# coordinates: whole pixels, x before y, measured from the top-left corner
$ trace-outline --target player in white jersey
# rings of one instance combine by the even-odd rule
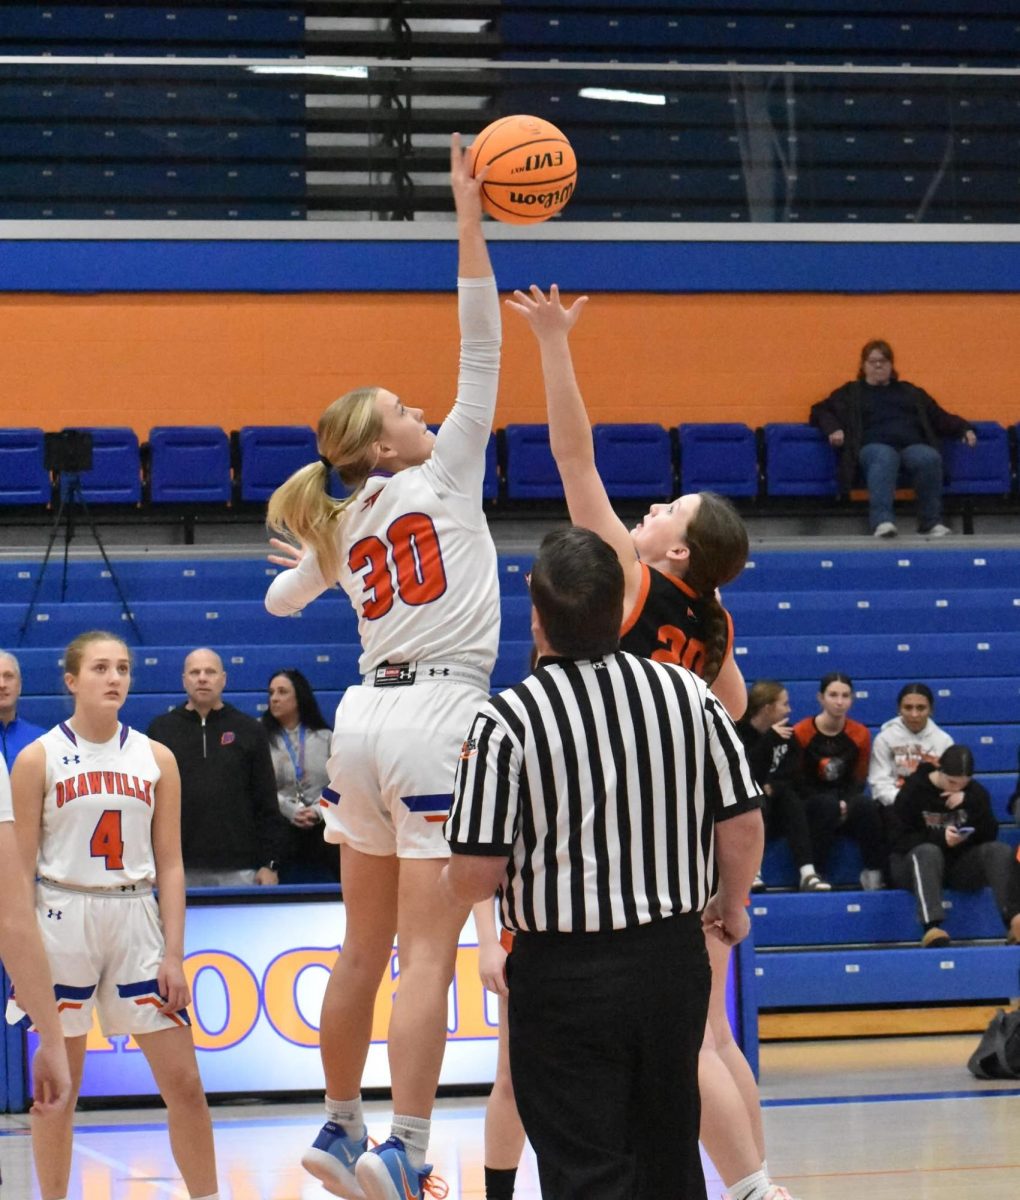
[[[0,755],[0,956],[25,1010],[32,1013],[34,1025],[39,1035],[39,1044],[32,1063],[33,1094],[32,1115],[42,1115],[58,1111],[66,1106],[70,1085],[66,1052],[53,992],[52,978],[37,924],[33,917],[33,902],[21,868],[15,832],[10,783],[6,763]]]
[[[461,350],[457,400],[434,439],[420,412],[383,388],[362,389],[333,402],[318,424],[320,463],[301,469],[273,496],[269,524],[302,544],[299,551],[276,539],[271,561],[290,568],[274,579],[265,604],[277,616],[296,612],[337,581],[358,612],[363,686],[349,687],[339,707],[324,799],[327,839],[339,842],[348,931],[324,997],[320,1028],[328,1120],[302,1161],[333,1193],[359,1200],[419,1200],[431,1169],[425,1163],[431,1116],[446,1039],[447,995],[454,971],[458,936],[469,910],[449,903],[438,888],[441,869],[449,852],[442,832],[460,749],[478,704],[485,701],[498,643],[499,605],[495,550],[481,509],[484,459],[496,401],[501,333],[498,297],[482,229],[478,178],[473,178],[456,134],[451,145],[451,178],[458,223]],[[388,1034],[394,1117],[390,1140],[368,1153],[360,1092],[378,989],[397,934],[401,975]],[[325,490],[333,467],[354,493],[347,502],[332,501]]]
[[[36,884],[36,913],[50,967],[71,1073],[70,1106],[33,1122],[33,1151],[43,1200],[66,1197],[71,1165],[73,1111],[83,1072],[87,1037],[95,1008],[105,1037],[132,1034],[145,1056],[166,1106],[172,1150],[191,1197],[214,1200],[217,1193],[211,1121],[199,1074],[187,1011],[190,995],[183,968],[184,876],[180,845],[180,778],[171,751],[119,722],[119,711],[128,696],[131,664],[127,646],[112,634],[95,631],[78,636],[65,651],[65,683],[74,700],[74,714],[20,753],[12,778],[17,835],[24,867]],[[15,1004],[8,1019],[23,1015]]]

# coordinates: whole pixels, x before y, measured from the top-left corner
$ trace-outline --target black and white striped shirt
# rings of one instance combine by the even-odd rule
[[[508,856],[508,874],[501,900],[504,925],[518,932],[592,932],[629,927],[704,908],[714,887],[713,824],[761,806],[761,799],[732,720],[700,679],[686,669],[619,652],[597,660],[545,659],[526,681],[492,698],[479,712],[461,755],[446,834],[453,853]]]

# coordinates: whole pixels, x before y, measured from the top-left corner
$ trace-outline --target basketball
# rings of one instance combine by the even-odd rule
[[[573,194],[577,176],[576,156],[568,140],[556,126],[541,118],[525,115],[514,115],[498,119],[481,131],[470,148],[472,173],[476,175],[482,167],[489,166],[489,172],[482,186],[482,207],[490,216],[509,224],[532,224],[544,221],[562,210]]]

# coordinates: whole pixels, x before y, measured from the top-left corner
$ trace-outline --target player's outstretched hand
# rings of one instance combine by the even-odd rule
[[[588,299],[587,295],[577,298],[569,308],[565,308],[560,299],[558,285],[552,283],[547,297],[537,285],[532,284],[528,292],[514,290],[513,299],[507,299],[505,304],[525,317],[540,342],[543,338],[569,334],[579,319]]]
[[[52,1044],[41,1040],[34,1056],[32,1067],[33,1089],[33,1102],[29,1112],[36,1116],[48,1116],[62,1110],[68,1102],[71,1088],[68,1062],[64,1042],[62,1038]]]
[[[168,955],[162,961],[157,974],[157,986],[159,994],[164,1000],[159,1011],[165,1014],[175,1013],[187,1007],[191,999],[190,990],[186,981],[181,960]]]
[[[304,558],[307,550],[303,547],[295,546],[291,543],[279,538],[274,537],[269,539],[269,544],[275,552],[267,555],[268,561],[274,564],[288,569],[292,569],[298,566]]]
[[[481,168],[476,176],[472,175],[470,151],[462,147],[460,133],[453,133],[451,140],[451,150],[450,163],[451,183],[456,211],[459,219],[467,219],[481,222],[482,211],[481,204],[481,186],[488,172],[488,166]]]

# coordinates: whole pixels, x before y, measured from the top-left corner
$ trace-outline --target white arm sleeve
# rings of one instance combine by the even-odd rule
[[[494,277],[457,279],[461,340],[458,394],[454,405],[438,432],[432,456],[423,469],[431,476],[437,491],[467,496],[479,508],[485,468],[485,452],[494,417],[500,364],[501,324],[498,295]]]
[[[868,781],[871,789],[872,797],[887,807],[894,803],[898,790],[896,784],[896,766],[889,742],[880,734],[873,741],[869,770]]]
[[[290,616],[300,611],[330,586],[323,578],[315,554],[309,550],[297,567],[281,571],[270,584],[265,600],[266,609],[274,616]]]

